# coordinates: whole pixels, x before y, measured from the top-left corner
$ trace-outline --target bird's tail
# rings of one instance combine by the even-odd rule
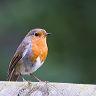
[[[18,73],[17,75],[14,69],[9,75],[8,73],[8,81],[17,81],[20,75]]]

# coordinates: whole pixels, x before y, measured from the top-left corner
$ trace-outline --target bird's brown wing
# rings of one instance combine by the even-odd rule
[[[8,80],[13,81],[12,78],[13,75],[16,75],[15,72],[15,67],[20,59],[22,58],[22,55],[25,49],[26,43],[25,42],[21,42],[23,43],[18,46],[20,47],[18,47],[16,52],[11,61],[9,65],[8,76]],[[15,76],[15,77],[16,77],[17,76]],[[14,81],[15,81],[15,80],[14,79]]]

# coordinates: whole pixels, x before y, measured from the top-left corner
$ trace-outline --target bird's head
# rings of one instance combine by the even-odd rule
[[[32,30],[26,35],[28,36],[32,36],[32,38],[40,39],[41,37],[43,39],[47,37],[47,35],[51,34],[49,33],[48,33],[43,29],[37,28]]]

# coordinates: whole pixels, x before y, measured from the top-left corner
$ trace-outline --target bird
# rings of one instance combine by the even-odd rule
[[[48,52],[47,40],[45,39],[47,39],[47,35],[51,34],[49,33],[48,33],[43,29],[39,28],[35,28],[35,29],[30,30],[23,40],[22,41],[16,51],[11,60],[9,64],[8,73],[8,81],[17,81],[20,76],[25,75],[29,75],[29,76],[33,74],[36,70],[44,64],[44,62],[46,59]],[[35,75],[34,77],[39,80]]]

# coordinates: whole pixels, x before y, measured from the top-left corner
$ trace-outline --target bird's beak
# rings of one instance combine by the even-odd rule
[[[46,37],[48,35],[51,35],[51,33],[46,33]]]

